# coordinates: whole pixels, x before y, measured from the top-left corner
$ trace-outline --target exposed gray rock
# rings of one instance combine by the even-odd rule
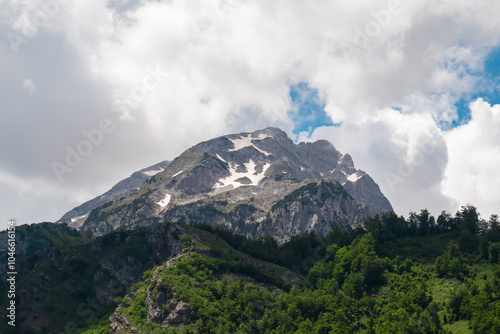
[[[113,334],[136,333],[138,334],[143,332],[132,326],[130,324],[126,318],[122,314],[118,312],[114,312],[110,318],[111,325],[110,328],[110,333]]]
[[[376,214],[393,211],[392,206],[371,177],[363,171],[356,169],[350,155],[342,155],[329,141],[321,140],[311,143],[294,144],[284,131],[274,128],[268,128],[254,132],[228,135],[203,142],[187,150],[169,164],[163,172],[157,174],[143,184],[138,192],[92,210],[85,222],[83,228],[96,234],[102,234],[115,229],[152,225],[156,222],[195,222],[224,226],[251,238],[271,235],[282,242],[294,235],[313,230],[320,234],[326,234],[337,225],[346,230],[367,218]],[[282,203],[284,199],[290,199],[289,195],[312,183],[318,185],[318,196],[307,191],[299,196],[300,202]],[[337,195],[328,192],[333,184]],[[281,209],[277,210],[277,203],[281,203]]]
[[[353,199],[338,182],[332,179],[328,179],[320,182],[312,182],[298,189],[294,192],[275,204],[271,210],[271,222],[279,222],[282,224],[275,224],[271,223],[267,229],[260,232],[259,235],[271,235],[281,242],[289,241],[291,237],[305,232],[312,231],[319,235],[327,235],[335,226],[339,226],[343,229],[349,230],[354,224],[368,217],[368,213],[365,207],[357,204]]]
[[[162,324],[162,327],[176,327],[188,324],[190,317],[192,313],[192,310],[187,303],[181,301],[177,303],[177,304],[172,312],[168,316]]]
[[[74,208],[61,217],[58,222],[63,222],[74,228],[79,228],[84,222],[90,211],[102,205],[129,195],[137,193],[141,186],[149,179],[157,173],[161,172],[168,166],[169,162],[167,161],[163,161],[156,164],[133,173],[131,176],[119,182],[108,191],[105,193]]]

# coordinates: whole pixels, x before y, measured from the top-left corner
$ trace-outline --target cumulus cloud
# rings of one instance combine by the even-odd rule
[[[485,219],[488,215],[500,212],[500,174],[497,169],[500,164],[500,105],[493,106],[479,98],[470,105],[472,116],[469,122],[448,132],[444,136],[449,152],[449,159],[443,183],[444,193],[457,199],[463,204],[468,203],[475,204]]]
[[[356,167],[369,173],[376,181],[383,192],[393,205],[396,212],[406,215],[411,211],[418,211],[425,208],[438,215],[442,210],[454,210],[457,206],[455,199],[442,193],[441,184],[447,164],[447,147],[441,131],[429,114],[405,114],[395,109],[385,109],[374,112],[371,117],[358,122],[345,124],[340,127],[323,127],[316,129],[311,138],[301,138],[307,140],[327,139],[332,142],[340,152],[350,154],[353,158]]]
[[[0,140],[0,150],[4,158],[0,170],[19,179],[59,182],[51,167],[54,161],[64,162],[68,147],[75,148],[85,137],[82,131],[95,129],[101,120],[110,119],[116,127],[54,190],[54,198],[65,199],[70,192],[97,195],[135,170],[165,159],[171,159],[188,147],[211,137],[237,131],[248,131],[267,126],[279,126],[291,135],[296,125],[288,114],[293,105],[289,95],[290,87],[302,82],[317,90],[325,104],[325,113],[341,127],[318,129],[312,136],[330,138],[340,150],[352,154],[356,164],[374,176],[399,213],[426,207],[453,208],[462,198],[451,191],[443,192],[440,185],[449,159],[453,166],[454,150],[447,133],[458,118],[455,103],[469,96],[483,83],[484,58],[500,41],[500,6],[493,1],[379,1],[333,2],[216,0],[212,1],[112,1],[90,0],[82,2],[34,1],[16,1],[8,3],[0,9],[0,26],[6,37],[0,40],[0,61],[5,67],[0,78],[2,107],[0,130],[1,137],[17,140]],[[399,174],[400,165],[411,164],[418,155],[420,143],[427,139],[436,147],[412,173],[392,187],[385,173]],[[53,220],[78,203],[75,198],[71,205],[55,200],[58,216],[44,209],[50,202],[39,201],[37,215],[18,210],[10,214],[22,221]],[[161,82],[151,80],[151,70],[159,66],[163,74]],[[27,192],[22,195],[35,204],[41,195]],[[447,180],[455,180],[450,168],[446,171]],[[8,198],[10,193],[6,189],[0,196]]]

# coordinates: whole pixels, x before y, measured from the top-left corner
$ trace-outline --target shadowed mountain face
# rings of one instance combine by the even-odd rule
[[[67,213],[61,220],[72,221],[74,226],[100,235],[116,229],[125,229],[169,221],[185,223],[194,222],[220,225],[251,238],[271,235],[282,243],[292,236],[313,230],[322,236],[338,226],[348,230],[354,225],[375,214],[392,211],[391,205],[372,178],[363,171],[355,169],[352,159],[348,154],[343,155],[329,142],[323,140],[295,145],[285,132],[275,128],[268,128],[251,133],[231,134],[203,142],[187,150],[170,163],[164,162],[153,168],[157,173],[143,174],[140,186],[136,184],[132,187],[130,179],[122,181],[107,193]]]

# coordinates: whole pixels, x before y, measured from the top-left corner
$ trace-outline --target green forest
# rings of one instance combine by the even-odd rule
[[[474,206],[466,205],[453,215],[443,211],[436,219],[425,209],[406,218],[392,213],[374,217],[349,232],[336,228],[324,237],[312,233],[293,237],[289,242],[279,245],[272,237],[250,240],[224,229],[200,224],[160,224],[146,228],[118,231],[99,237],[84,234],[61,224],[46,223],[19,227],[17,233],[24,252],[19,261],[18,303],[19,309],[17,329],[1,327],[3,333],[290,333],[500,333],[500,226],[498,217],[494,214],[487,220],[482,219]],[[162,260],[153,260],[157,254],[178,244],[179,251]],[[127,278],[131,284],[110,289],[106,287],[120,275]],[[5,310],[6,297],[2,293],[0,305]],[[156,249],[152,240],[164,239]],[[112,294],[102,298],[103,290]]]
[[[170,266],[161,265],[145,272],[142,281],[130,288],[126,296],[117,299],[120,314],[139,330],[145,333],[319,333],[500,333],[500,229],[498,217],[494,215],[487,221],[481,219],[475,207],[467,205],[454,215],[444,212],[436,219],[426,210],[410,214],[408,219],[392,214],[374,217],[349,233],[336,229],[324,238],[311,234],[296,237],[280,247],[270,238],[253,241],[225,230],[200,225],[196,226],[222,238],[235,250],[295,271],[302,279],[297,282],[288,282],[255,268],[238,262],[232,250],[214,246],[216,257],[192,251],[194,241],[187,235],[182,238],[187,254]],[[147,320],[148,299],[159,294],[184,301],[191,308],[189,323],[175,328],[166,328]],[[103,318],[98,324],[94,324],[86,333],[109,333],[109,319]],[[167,305],[162,305],[167,315],[171,311]]]

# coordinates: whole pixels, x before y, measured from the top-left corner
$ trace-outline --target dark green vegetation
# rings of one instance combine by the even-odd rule
[[[24,333],[55,333],[64,332],[64,325],[73,320],[73,328],[86,329],[85,333],[109,333],[111,325],[119,333],[129,333],[132,326],[142,333],[467,333],[500,333],[500,227],[496,215],[484,222],[473,206],[465,206],[453,216],[444,212],[436,219],[425,210],[411,214],[409,219],[390,214],[369,220],[349,233],[336,229],[327,236],[319,237],[312,234],[296,237],[284,245],[279,245],[271,238],[253,241],[227,231],[199,225],[161,225],[155,228],[113,233],[100,238],[89,240],[63,227],[76,243],[53,243],[26,255],[21,262],[26,268],[18,288],[30,289],[40,283],[29,279],[30,275],[44,275],[64,283],[51,285],[50,297],[55,301],[49,305],[45,303],[30,311],[50,320],[45,327],[25,327]],[[127,288],[109,294],[99,313],[85,299],[96,296],[101,280],[94,279],[103,265],[110,272],[107,278],[122,279],[124,267],[130,271]],[[83,302],[80,312],[94,310],[93,317],[88,313],[81,316],[74,311]],[[162,256],[156,253],[166,247],[170,250]],[[111,268],[105,257],[117,263]],[[131,275],[133,271],[140,271],[138,276]],[[28,260],[36,254],[37,260]],[[2,310],[6,302],[2,299]]]
[[[161,241],[151,240],[150,230],[138,229],[132,231],[114,232],[100,238],[92,239],[65,225],[44,223],[30,226],[19,226],[16,230],[17,249],[16,268],[18,274],[16,282],[16,326],[15,331],[3,321],[0,324],[0,333],[58,333],[68,329],[80,327],[86,323],[107,315],[115,309],[114,298],[125,294],[127,288],[142,277],[142,272],[164,261],[170,254],[170,249],[162,249]],[[0,300],[2,319],[6,311],[7,295],[5,266],[6,257],[2,253],[0,292]],[[170,232],[165,228],[158,228],[158,232]]]

